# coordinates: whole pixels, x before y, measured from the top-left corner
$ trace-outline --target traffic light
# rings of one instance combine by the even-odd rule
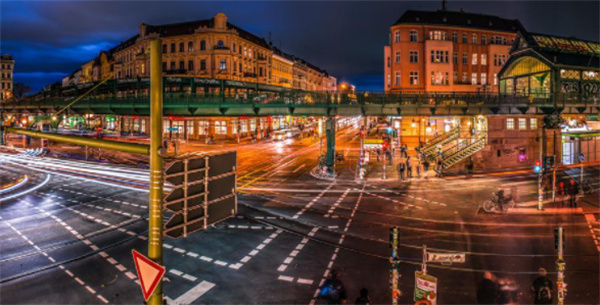
[[[535,160],[534,171],[536,173],[540,173],[541,169],[541,165],[539,160],[537,160],[536,162]]]
[[[555,249],[559,250],[559,228],[555,228],[554,232],[555,238]],[[563,227],[562,232],[562,247],[564,250],[565,246],[565,230]]]
[[[555,164],[555,157],[553,156],[545,156],[544,159],[544,170],[549,170],[553,168]]]

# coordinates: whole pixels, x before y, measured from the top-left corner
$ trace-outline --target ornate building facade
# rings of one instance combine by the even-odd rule
[[[303,90],[322,91],[334,91],[336,79],[323,70],[297,57],[285,53],[274,47],[263,38],[258,37],[228,22],[226,14],[220,13],[211,19],[162,25],[148,25],[143,23],[139,24],[139,33],[110,50],[101,52],[98,57],[85,64],[65,81],[64,84],[82,83],[96,81],[109,77],[117,79],[141,78],[149,77],[149,40],[155,38],[162,38],[163,72],[165,76],[221,79],[278,86]]]
[[[522,27],[518,20],[512,20],[486,15],[447,10],[444,3],[442,10],[432,12],[407,10],[390,28],[390,36],[389,45],[384,47],[384,83],[385,91],[391,92],[410,91],[433,92],[497,92],[499,71],[508,58],[511,44]]]

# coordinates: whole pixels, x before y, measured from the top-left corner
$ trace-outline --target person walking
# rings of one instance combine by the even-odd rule
[[[428,175],[430,164],[427,158],[425,158],[423,163],[424,179],[427,180],[428,180]]]
[[[539,276],[535,279],[533,283],[530,287],[531,292],[534,294],[534,304],[553,304],[552,293],[552,281],[547,278],[547,271],[543,268],[539,268]]]
[[[496,304],[499,294],[498,289],[498,285],[495,281],[492,273],[488,271],[485,271],[482,280],[477,284],[477,288],[476,292],[478,304]]]
[[[436,162],[436,165],[437,177],[443,177],[442,170],[443,172],[443,164],[442,159],[443,158],[439,157]]]
[[[401,181],[402,181],[406,178],[404,176],[405,170],[405,165],[401,160],[398,165],[399,179]]]
[[[417,178],[421,178],[421,168],[422,164],[421,160],[421,156],[419,156],[421,155],[417,156],[417,163],[416,168],[417,174]]]
[[[570,200],[570,207],[572,208],[576,208],[577,206],[576,200],[578,192],[578,188],[573,179],[571,179],[570,182],[569,190]]]
[[[467,178],[471,177],[472,176],[473,166],[474,166],[473,163],[472,157],[469,157],[467,160],[466,166],[467,172]]]
[[[368,289],[364,288],[363,287],[360,291],[360,296],[355,300],[355,304],[360,305],[370,305],[371,303],[370,296],[369,298],[369,293]]]
[[[342,282],[339,280],[337,271],[334,268],[329,274],[327,279],[324,283],[320,288],[319,294],[319,298],[325,299],[328,304],[342,304],[346,303],[346,291]]]
[[[407,178],[412,178],[412,168],[410,159],[410,155],[406,160],[406,164]]]

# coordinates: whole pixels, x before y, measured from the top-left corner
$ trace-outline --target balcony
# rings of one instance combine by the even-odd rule
[[[212,48],[215,50],[229,50],[231,49],[227,46],[221,45],[216,45]]]
[[[255,73],[247,73],[247,72],[243,74],[245,76],[243,77],[256,78],[257,76],[257,74]]]

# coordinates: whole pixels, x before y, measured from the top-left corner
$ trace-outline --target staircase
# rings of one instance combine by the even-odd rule
[[[442,148],[449,143],[455,140],[459,137],[459,128],[457,127],[443,134],[433,138],[421,149],[421,151],[425,157],[430,158],[435,158],[438,145],[442,145]]]
[[[472,155],[485,147],[487,143],[487,133],[484,133],[479,137],[472,143],[460,148],[456,145],[450,148],[443,152],[443,168],[447,169],[458,163],[468,157]]]

